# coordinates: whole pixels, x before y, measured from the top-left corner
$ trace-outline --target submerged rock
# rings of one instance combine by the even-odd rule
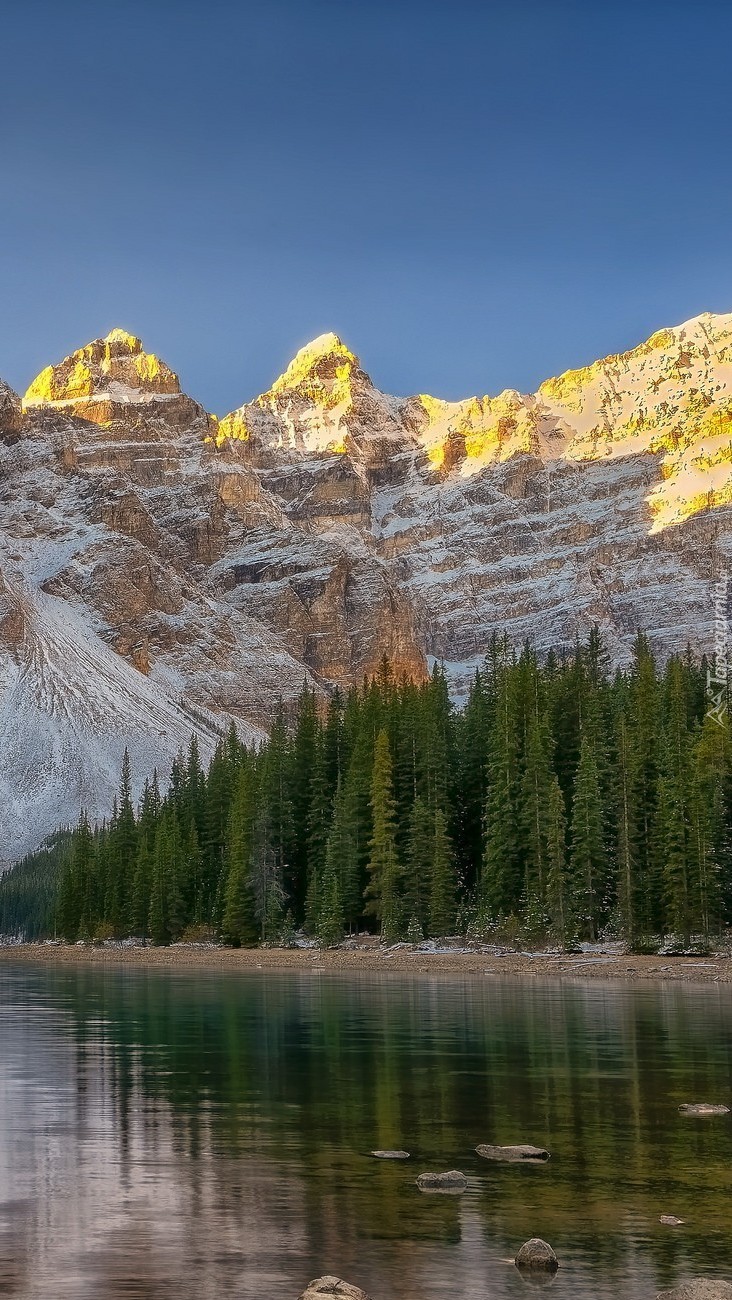
[[[317,1297],[326,1296],[336,1297],[340,1300],[370,1300],[370,1298],[363,1290],[332,1275],[327,1275],[310,1282],[307,1288],[300,1296],[298,1300],[317,1300]]]
[[[515,1265],[521,1269],[534,1269],[552,1273],[557,1271],[559,1267],[559,1261],[552,1247],[542,1239],[532,1238],[522,1245],[515,1258]]]
[[[467,1178],[462,1172],[455,1170],[440,1172],[426,1172],[419,1175],[416,1181],[417,1188],[424,1191],[446,1191],[455,1192],[465,1190],[468,1184]]]
[[[732,1300],[732,1284],[722,1280],[698,1278],[690,1281],[673,1290],[657,1293],[656,1300]]]
[[[661,1215],[659,1219],[659,1223],[669,1226],[677,1226],[682,1225],[685,1221],[677,1216],[671,1215]]]
[[[730,1109],[727,1105],[704,1103],[686,1103],[679,1106],[679,1112],[686,1115],[703,1117],[721,1115],[730,1113]]]
[[[503,1146],[487,1144],[480,1144],[475,1149],[478,1155],[485,1159],[507,1162],[520,1162],[527,1161],[544,1162],[550,1159],[550,1152],[546,1149],[525,1144]]]
[[[384,1160],[405,1160],[410,1158],[410,1153],[403,1150],[375,1150],[369,1153],[374,1158]]]

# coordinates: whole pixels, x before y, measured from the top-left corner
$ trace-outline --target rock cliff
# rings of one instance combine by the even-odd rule
[[[8,859],[32,847],[54,826],[76,818],[82,805],[97,817],[109,810],[125,744],[138,780],[156,763],[164,776],[177,749],[196,731],[205,754],[232,717],[251,739],[262,733],[279,698],[289,706],[306,680],[321,691],[358,680],[387,655],[399,670],[420,676],[433,658],[444,660],[458,693],[482,658],[493,631],[561,649],[598,622],[617,662],[626,658],[636,628],[644,627],[660,655],[690,643],[710,649],[714,630],[713,582],[729,565],[732,529],[732,316],[704,315],[619,355],[549,380],[530,396],[512,391],[450,403],[427,395],[396,399],[379,391],[348,347],[332,333],[303,348],[268,391],[219,420],[182,392],[176,374],[134,336],[117,329],[43,370],[22,400],[0,382],[0,730],[0,834]]]

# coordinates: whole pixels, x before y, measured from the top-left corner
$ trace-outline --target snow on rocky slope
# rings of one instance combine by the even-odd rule
[[[109,811],[125,744],[130,748],[137,787],[154,764],[164,773],[195,731],[206,754],[231,717],[249,739],[262,734],[278,698],[289,706],[306,680],[321,689],[358,680],[387,654],[398,668],[419,676],[433,657],[446,661],[458,689],[481,660],[493,631],[507,630],[517,643],[529,636],[542,648],[567,646],[597,621],[617,661],[625,659],[637,627],[645,628],[660,655],[687,643],[710,648],[714,623],[712,583],[729,566],[732,534],[732,316],[704,315],[617,356],[548,381],[532,396],[512,391],[450,403],[425,395],[401,399],[382,394],[338,336],[325,334],[301,350],[269,391],[218,421],[182,392],[176,375],[134,336],[118,329],[43,370],[22,401],[0,382],[0,850],[9,860],[86,807],[95,818]]]
[[[188,745],[192,732],[197,732],[204,757],[210,757],[221,726],[213,716],[187,710],[184,700],[177,701],[111,649],[91,631],[83,617],[69,603],[36,590],[14,590],[6,585],[2,598],[5,620],[13,619],[18,655],[5,660],[0,715],[3,749],[0,764],[0,805],[7,816],[16,854],[33,849],[53,826],[75,820],[84,808],[94,820],[108,814],[116,791],[125,747],[134,755],[138,780],[157,767],[163,780],[169,773],[171,755]]]

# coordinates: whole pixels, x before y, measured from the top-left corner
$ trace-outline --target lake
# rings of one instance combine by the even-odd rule
[[[705,1121],[681,1116],[676,1108],[686,1101],[731,1102],[732,992],[728,987],[533,981],[304,973],[224,973],[3,961],[0,967],[0,1296],[60,1300],[254,1297],[295,1300],[309,1279],[331,1271],[365,1288],[375,1300],[506,1300],[530,1289],[509,1261],[522,1241],[535,1234],[550,1240],[562,1263],[551,1298],[642,1300],[698,1271],[732,1278],[732,1115]],[[494,1166],[473,1152],[477,1143],[529,1142],[548,1147],[553,1159],[538,1166]],[[413,1183],[419,1171],[460,1168],[470,1180],[463,1195],[422,1194]],[[388,1164],[368,1158],[370,1149],[406,1147],[413,1160]],[[662,1213],[686,1220],[675,1229],[658,1223]]]

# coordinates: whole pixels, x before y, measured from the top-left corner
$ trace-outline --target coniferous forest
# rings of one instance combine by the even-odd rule
[[[77,828],[16,867],[0,884],[0,933],[56,934],[68,941],[133,936],[159,944],[211,936],[236,946],[289,942],[299,929],[328,946],[359,930],[411,941],[454,934],[571,946],[607,936],[623,938],[635,951],[672,941],[681,949],[714,941],[732,921],[732,757],[728,716],[707,714],[707,664],[688,653],[658,667],[642,634],[636,638],[631,668],[611,673],[598,631],[563,659],[551,654],[542,663],[528,646],[519,654],[496,638],[461,710],[452,705],[442,670],[423,683],[395,679],[386,661],[375,678],[325,704],[304,688],[295,718],[278,713],[266,745],[248,750],[230,729],[205,772],[194,740],[175,765],[165,793],[152,773],[137,807],[133,803],[127,757],[113,817],[95,829],[83,815]]]

